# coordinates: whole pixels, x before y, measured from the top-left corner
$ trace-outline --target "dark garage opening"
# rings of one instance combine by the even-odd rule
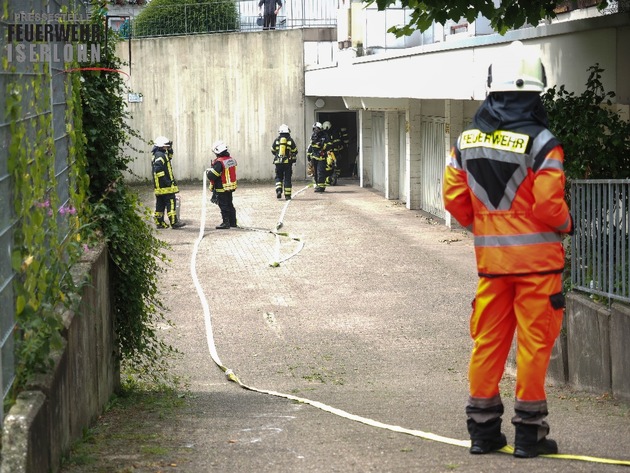
[[[339,134],[344,127],[347,134],[347,142],[341,152],[337,153],[337,162],[341,173],[340,177],[351,177],[356,175],[356,165],[358,154],[357,123],[357,119],[356,112],[318,112],[317,117],[318,122],[330,121],[334,132]]]

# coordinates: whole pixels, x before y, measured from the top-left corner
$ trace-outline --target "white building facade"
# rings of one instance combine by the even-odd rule
[[[344,2],[339,11],[337,51],[334,60],[327,64],[305,54],[305,121],[330,120],[334,126],[348,128],[356,137],[356,162],[361,186],[369,186],[383,193],[386,198],[403,200],[408,208],[424,210],[439,218],[446,218],[441,197],[441,179],[447,155],[454,140],[471,119],[481,101],[485,98],[488,67],[511,41],[520,40],[527,46],[540,48],[550,87],[564,85],[567,90],[581,94],[584,90],[589,67],[598,64],[604,71],[602,80],[606,91],[615,91],[618,111],[627,115],[630,102],[630,57],[624,45],[630,45],[630,13],[602,14],[593,7],[560,15],[558,20],[512,31],[502,36],[492,32],[486,19],[480,18],[472,24],[461,21],[435,27],[424,33],[415,32],[411,37],[396,39],[392,33],[382,33],[391,26],[400,25],[408,13],[401,10],[381,12],[367,8],[360,2]]]

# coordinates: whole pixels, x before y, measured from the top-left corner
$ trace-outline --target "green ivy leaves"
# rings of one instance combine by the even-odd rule
[[[589,68],[585,91],[579,95],[574,92],[568,92],[564,86],[550,88],[542,97],[549,117],[551,131],[562,142],[565,153],[564,169],[568,179],[621,179],[630,178],[630,123],[622,119],[611,107],[615,92],[605,91],[602,80],[603,69],[596,64]]]
[[[154,329],[158,322],[165,320],[165,308],[159,298],[160,275],[168,259],[165,253],[168,246],[153,234],[152,219],[134,191],[124,183],[123,174],[132,158],[129,154],[131,136],[145,142],[128,124],[129,114],[124,101],[125,85],[121,75],[94,71],[84,71],[82,75],[80,94],[83,113],[82,119],[87,157],[87,173],[89,177],[89,195],[90,207],[108,246],[111,259],[112,283],[111,288],[116,316],[116,332],[122,364],[139,376],[162,381],[169,380],[167,360],[174,350],[160,340]],[[121,69],[122,64],[115,51],[115,37],[111,35],[108,44],[101,43],[101,62],[98,66],[116,70]],[[93,21],[105,21],[102,17],[94,16]]]

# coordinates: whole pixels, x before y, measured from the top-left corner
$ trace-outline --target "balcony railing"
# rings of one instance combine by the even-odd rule
[[[134,17],[130,17],[123,21],[123,17],[116,17],[115,21],[110,21],[110,25],[124,37],[140,38],[146,37],[202,34],[206,33],[260,31],[262,27],[262,21],[259,16],[258,0],[233,1],[227,0],[197,4],[171,5],[165,6],[148,4]],[[299,1],[284,2],[276,20],[276,29],[320,27],[335,27],[337,22],[336,1],[328,0],[315,2],[303,0]]]

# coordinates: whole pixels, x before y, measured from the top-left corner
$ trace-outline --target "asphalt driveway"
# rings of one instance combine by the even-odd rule
[[[468,315],[477,280],[471,237],[465,232],[455,231],[372,190],[360,188],[355,180],[344,179],[321,195],[295,181],[293,201],[276,200],[273,183],[240,183],[234,197],[240,229],[215,230],[220,220],[218,208],[208,202],[204,231],[199,231],[204,199],[201,183],[181,184],[183,230],[161,230],[159,235],[172,246],[163,297],[173,324],[162,327],[165,339],[184,353],[175,368],[189,385],[190,407],[168,425],[169,435],[188,453],[177,471],[200,473],[214,471],[255,472],[506,472],[557,471],[568,472],[630,471],[625,467],[570,460],[539,458],[525,461],[502,453],[473,457],[466,447],[424,438],[422,433],[467,441],[464,408],[467,396],[467,366],[471,343],[468,333]],[[549,386],[551,437],[558,441],[561,452],[630,460],[630,406],[575,392],[566,387]],[[506,410],[503,430],[513,444],[512,410],[513,378],[507,374],[501,386]],[[223,366],[233,371],[241,382],[252,388],[277,392],[279,396],[247,390],[228,379],[209,354],[214,349]],[[153,206],[151,188],[139,189],[148,206]],[[200,297],[207,300],[212,329],[207,323]],[[282,235],[273,234],[280,220]],[[345,413],[362,417],[358,420],[344,417]],[[291,396],[324,406],[293,400]]]

